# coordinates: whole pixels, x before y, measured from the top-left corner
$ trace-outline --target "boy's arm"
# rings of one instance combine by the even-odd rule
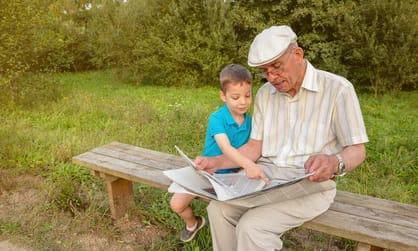
[[[231,146],[230,142],[226,134],[216,134],[214,137],[217,144],[226,158],[227,158],[245,170],[246,174],[249,178],[263,179],[267,182],[268,180],[263,171],[262,168],[255,164],[253,160],[249,158],[244,155],[238,150]],[[246,153],[255,160],[259,158],[259,154],[257,154],[257,151],[250,151],[246,152],[245,146],[244,148],[240,150]]]

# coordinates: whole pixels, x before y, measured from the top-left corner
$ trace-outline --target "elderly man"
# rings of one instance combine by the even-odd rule
[[[280,250],[282,246],[281,235],[286,231],[301,225],[326,211],[332,203],[336,193],[333,177],[353,170],[365,160],[365,144],[368,140],[358,100],[352,84],[343,77],[316,69],[304,58],[304,50],[298,46],[296,35],[289,26],[273,26],[259,33],[252,43],[248,57],[248,64],[261,70],[268,82],[259,89],[255,99],[251,140],[238,150],[258,163],[244,167],[247,177],[265,179],[282,178],[284,170],[296,173],[313,172],[309,179],[294,185],[304,186],[300,189],[292,189],[295,193],[286,198],[272,196],[268,203],[252,207],[239,206],[213,201],[208,205],[208,211],[214,250]],[[197,157],[195,162],[199,168],[212,171],[220,167],[234,166],[234,163],[222,156],[212,158]],[[270,191],[270,195],[274,195],[274,191]],[[271,164],[265,164],[268,160]]]

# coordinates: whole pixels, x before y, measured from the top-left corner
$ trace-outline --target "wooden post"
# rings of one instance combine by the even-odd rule
[[[380,247],[369,245],[371,244],[362,243],[358,243],[357,250],[358,251],[383,251],[384,249]]]
[[[133,186],[131,181],[112,176],[108,175],[101,175],[106,181],[108,193],[110,210],[111,210],[111,214],[113,219],[117,219],[123,216],[126,212],[129,207],[133,205]]]

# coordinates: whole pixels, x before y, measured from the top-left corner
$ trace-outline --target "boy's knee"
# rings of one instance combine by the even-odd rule
[[[173,211],[178,214],[183,212],[188,206],[188,204],[186,204],[181,200],[175,197],[171,197],[173,198],[170,201],[170,206]]]

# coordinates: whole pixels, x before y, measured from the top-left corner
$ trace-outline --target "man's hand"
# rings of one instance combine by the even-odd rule
[[[203,170],[211,174],[212,174],[218,169],[211,165],[211,161],[210,158],[205,157],[201,156],[197,156],[194,161],[195,165],[196,165],[197,169]]]
[[[253,163],[245,167],[244,168],[245,172],[247,177],[253,179],[262,179],[264,182],[269,183],[269,179],[266,176],[262,168],[256,164],[254,163]]]
[[[314,155],[309,157],[304,166],[306,172],[309,173],[313,172],[315,173],[311,176],[309,178],[310,181],[320,182],[325,181],[333,177],[336,171],[338,163],[338,161],[335,155],[332,155],[320,154],[318,155]]]

